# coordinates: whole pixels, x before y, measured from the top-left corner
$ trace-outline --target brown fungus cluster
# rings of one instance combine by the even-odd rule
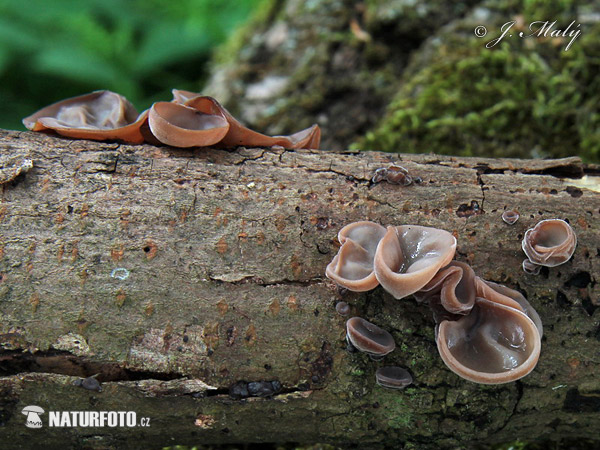
[[[103,140],[116,140],[132,144],[147,142],[151,144],[164,144],[176,147],[199,147],[214,146],[224,148],[243,145],[250,146],[279,146],[292,149],[318,149],[320,144],[320,128],[316,125],[288,136],[268,136],[249,129],[240,123],[221,105],[214,98],[187,91],[173,89],[173,101],[154,103],[151,108],[139,114],[135,108],[124,96],[105,90],[63,100],[48,106],[23,119],[24,126],[33,131],[52,131],[63,136],[80,139]]]
[[[453,260],[457,240],[447,231],[415,225],[390,226],[383,233],[383,227],[375,223],[363,221],[347,225],[340,232],[341,248],[326,271],[327,276],[348,290],[365,291],[380,284],[397,299],[413,295],[418,301],[428,303],[433,312],[436,328],[436,343],[442,360],[456,374],[468,380],[484,384],[501,384],[522,378],[533,370],[539,358],[543,331],[539,315],[521,294],[505,286],[484,280],[477,276],[469,265]],[[347,322],[347,339],[354,344],[357,333],[369,342],[367,348],[358,348],[372,355],[384,355],[393,350],[388,333],[363,319],[356,317]],[[373,352],[373,348],[383,341],[388,344],[385,351]],[[394,368],[385,372],[401,372]]]

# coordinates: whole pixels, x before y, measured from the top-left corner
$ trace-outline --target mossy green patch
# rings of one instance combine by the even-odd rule
[[[594,74],[600,72],[600,25],[586,26],[565,52],[571,37],[516,37],[516,33],[522,30],[529,35],[528,23],[549,17],[558,22],[553,29],[565,29],[569,22],[567,18],[576,10],[572,2],[562,1],[550,8],[545,2],[525,1],[517,8],[513,5],[497,15],[493,24],[485,23],[489,30],[498,30],[484,39],[476,38],[468,21],[450,30],[442,31],[430,45],[430,49],[405,72],[405,83],[391,103],[387,114],[378,126],[355,144],[355,148],[402,152],[477,155],[493,157],[520,157],[543,156],[561,157],[578,154],[588,161],[600,161],[600,80]],[[514,20],[515,37],[506,37],[490,49],[485,44],[500,35],[500,26],[509,20]],[[525,13],[522,17],[509,15],[516,10]]]

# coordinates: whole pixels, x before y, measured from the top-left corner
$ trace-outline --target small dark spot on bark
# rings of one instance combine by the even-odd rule
[[[183,342],[186,343],[189,341],[189,337],[186,335],[184,335],[183,338]]]
[[[568,390],[563,406],[563,411],[582,413],[587,413],[600,412],[600,392],[593,392],[592,395],[581,395],[577,388]]]
[[[592,281],[591,275],[588,272],[582,271],[576,273],[572,276],[564,283],[564,287],[567,288],[574,286],[578,288],[584,288],[588,286]]]
[[[301,391],[305,391],[310,390],[310,384],[305,382],[303,383],[298,384],[297,389]]]
[[[296,206],[295,209],[296,212],[300,212],[300,207],[298,206]]]
[[[565,218],[564,221],[568,223],[569,225],[570,223],[570,222],[568,218]]]
[[[313,313],[314,313],[315,317],[318,317],[320,312],[319,311],[318,309],[315,309]]]
[[[150,246],[145,246],[143,249],[144,252],[146,253],[150,252],[151,249]]]
[[[476,200],[472,200],[468,206],[465,202],[457,207],[456,213],[458,217],[470,217],[475,215],[483,214],[483,211]]]
[[[549,274],[550,272],[548,267],[544,266],[542,266],[542,268],[540,270],[540,274],[544,279],[548,279],[549,278]]]
[[[68,205],[67,208],[67,212],[68,214],[72,214],[74,210],[74,208],[70,205]]]
[[[178,346],[177,349],[177,351],[182,352],[183,351],[183,347],[182,346]]]
[[[221,430],[222,433],[227,434],[231,431],[227,428],[225,428]]]
[[[518,240],[522,240],[523,239],[523,235],[522,234],[518,234],[517,237]]]
[[[577,198],[582,196],[583,194],[582,190],[576,187],[572,186],[568,186],[566,189],[566,192],[570,194],[573,198]]]
[[[328,228],[332,225],[331,221],[327,218],[323,217],[319,217],[316,222],[315,227],[319,230],[324,230]]]
[[[265,370],[270,371],[272,368],[272,366],[268,364],[265,364],[264,367]]]
[[[373,408],[376,409],[380,407],[380,404],[378,402],[374,402],[372,405]]]
[[[552,189],[548,192],[552,195],[557,195],[558,193],[559,192],[555,189]]]
[[[214,352],[214,350],[209,348],[207,351],[207,356],[212,356],[212,355]]]
[[[568,299],[568,298],[564,293],[559,290],[557,290],[556,299],[557,305],[562,308],[569,308],[571,307],[571,303]]]

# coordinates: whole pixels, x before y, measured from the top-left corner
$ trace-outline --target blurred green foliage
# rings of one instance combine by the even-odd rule
[[[521,21],[521,28],[528,34],[528,24],[537,20],[557,20],[556,28],[564,29],[570,22],[585,15],[585,2],[569,0],[550,2],[539,0],[487,2],[493,20],[484,22],[491,33],[483,39],[477,38],[472,31],[477,23],[463,23],[462,28],[450,30],[438,36],[437,42],[422,60],[415,60],[405,75],[405,82],[388,109],[388,113],[378,126],[357,143],[354,147],[389,151],[501,157],[563,156],[578,155],[589,161],[600,161],[600,34],[600,23],[586,24],[580,37],[564,52],[570,38],[506,37],[494,48],[486,48],[485,44],[500,34],[500,26],[510,20]]]
[[[22,129],[21,118],[52,102],[98,89],[109,89],[126,96],[141,111],[158,99],[170,99],[170,88],[199,90],[206,75],[207,65],[212,49],[225,40],[252,12],[262,0],[31,0],[0,0],[0,127]]]

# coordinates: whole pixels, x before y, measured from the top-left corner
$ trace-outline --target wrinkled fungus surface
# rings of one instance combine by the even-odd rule
[[[415,293],[424,287],[436,274],[440,268],[449,264],[454,255],[456,247],[456,239],[449,232],[439,229],[414,225],[404,225],[395,227],[390,226],[378,245],[374,261],[374,269],[377,279],[382,286],[396,298],[402,298]]]
[[[473,307],[476,295],[475,274],[471,267],[467,264],[453,260],[449,265],[439,270],[432,280],[419,291],[414,294],[418,301],[425,301],[435,295],[439,295],[439,299],[441,304],[445,310],[453,314],[467,314]]]
[[[373,222],[362,221],[350,224],[342,228],[338,234],[338,240],[342,245],[336,255],[326,269],[326,276],[333,280],[339,285],[350,290],[359,292],[371,290],[377,286],[378,282],[373,269],[373,262],[378,243],[387,232],[384,227]]]
[[[319,149],[321,135],[320,128],[316,125],[288,136],[267,136],[249,129],[244,126],[213,98],[187,91],[173,90],[173,100],[169,102],[156,102],[150,109],[139,114],[130,102],[121,95],[108,91],[98,91],[61,101],[46,107],[23,119],[24,126],[33,131],[52,131],[64,136],[81,139],[102,140],[116,140],[137,145],[145,141],[151,144],[163,144],[179,147],[202,147],[207,146],[230,147],[243,145],[250,146],[280,146],[291,149],[310,148]]]
[[[541,221],[533,228],[527,230],[522,241],[522,248],[526,255],[532,263],[549,267],[553,267],[564,263],[568,261],[574,253],[577,243],[577,239],[573,230],[569,224],[563,220],[559,219],[549,219]]]

